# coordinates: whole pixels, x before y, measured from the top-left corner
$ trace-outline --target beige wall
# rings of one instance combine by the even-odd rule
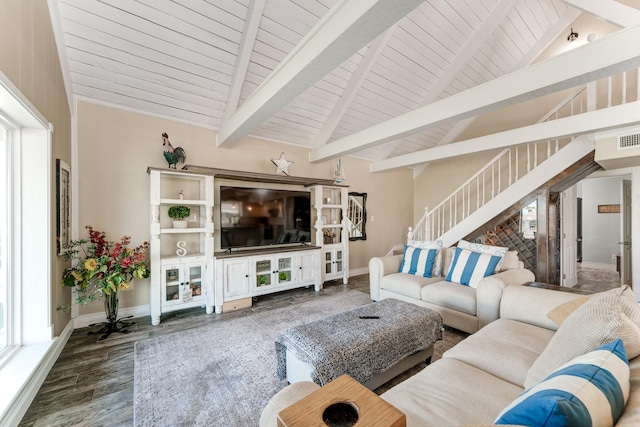
[[[79,179],[79,229],[83,232],[86,224],[105,231],[115,240],[123,235],[130,235],[135,246],[149,239],[149,180],[146,170],[148,166],[168,167],[163,155],[161,133],[167,132],[173,147],[181,146],[186,150],[188,164],[273,174],[276,167],[270,162],[284,152],[287,160],[295,162],[289,169],[292,176],[330,178],[336,161],[317,164],[308,164],[308,149],[247,138],[232,149],[218,149],[215,145],[215,132],[195,126],[79,101],[77,111],[78,166],[75,171]],[[369,216],[367,227],[367,240],[350,242],[350,269],[366,268],[370,257],[385,254],[394,245],[404,241],[406,229],[412,223],[413,201],[413,178],[410,170],[373,175],[369,173],[369,162],[349,157],[342,159],[349,190],[368,193],[367,205]],[[149,280],[135,282],[133,291],[122,293],[121,307],[143,306],[149,304]],[[81,308],[81,314],[103,311],[100,303]]]
[[[68,313],[56,311],[56,307],[68,304],[70,300],[70,291],[59,284],[65,264],[63,259],[56,256],[55,199],[55,159],[59,158],[70,164],[71,121],[69,109],[46,0],[1,0],[0,5],[0,38],[2,45],[0,52],[0,69],[54,127],[52,146],[51,183],[51,221],[52,241],[51,256],[52,269],[51,276],[52,314],[55,334],[59,335],[68,322],[70,317]]]

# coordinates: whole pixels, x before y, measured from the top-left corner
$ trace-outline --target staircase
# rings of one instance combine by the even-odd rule
[[[493,219],[497,215],[521,201],[524,196],[533,192],[596,149],[591,135],[583,135],[578,137],[536,143],[504,149],[480,170],[459,187],[449,196],[432,209],[425,208],[425,212],[415,226],[409,228],[408,239],[427,240],[441,239],[445,247],[450,246]],[[620,76],[610,77],[600,82],[593,82],[579,88],[538,121],[540,123],[585,112],[596,108],[595,89],[596,85],[607,86],[607,107],[612,107],[612,99],[619,99],[621,104],[629,102],[626,97],[627,72]],[[640,81],[637,86],[636,100],[640,100]],[[612,78],[620,79],[621,84],[614,87]],[[619,98],[610,94],[618,91],[624,93]]]
[[[426,212],[422,219],[413,231],[414,239],[419,240],[430,240],[436,237],[443,241],[445,247],[450,246],[477,229],[479,225],[483,224],[493,219],[496,215],[516,203],[520,202],[523,196],[532,192],[594,150],[594,143],[587,135],[576,138],[524,175],[515,180],[511,176],[511,183],[503,189],[500,183],[501,179],[493,178],[495,171],[490,170],[501,158],[513,154],[508,152],[494,160],[493,164],[487,166],[444,201],[430,211]],[[478,190],[475,194],[471,194],[474,187]],[[491,178],[487,180],[487,174],[491,174]]]

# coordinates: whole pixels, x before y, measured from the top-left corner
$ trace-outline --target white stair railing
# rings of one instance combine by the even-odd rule
[[[503,150],[441,202],[431,209],[425,208],[425,212],[413,228],[409,226],[408,239],[419,240],[432,240],[450,230],[471,214],[492,200],[507,188],[550,158],[573,139],[571,138],[558,139],[512,147]],[[537,122],[539,123],[551,121],[583,113],[589,110],[598,108],[597,100],[588,98],[592,93],[595,97],[598,91],[594,88],[606,85],[607,93],[607,105],[602,108],[611,107],[613,100],[623,103],[631,102],[627,93],[627,80],[630,74],[626,72],[618,76],[611,77],[579,87]],[[640,69],[637,69],[637,84],[638,89],[635,98],[640,101]],[[618,94],[615,98],[612,93]],[[591,85],[593,89],[587,90]]]

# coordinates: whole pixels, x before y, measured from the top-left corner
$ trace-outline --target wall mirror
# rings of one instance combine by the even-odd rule
[[[359,240],[366,240],[366,219],[367,215],[366,210],[366,203],[367,193],[349,192],[347,215],[347,223],[350,241]]]

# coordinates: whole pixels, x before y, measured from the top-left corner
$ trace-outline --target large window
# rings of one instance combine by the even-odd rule
[[[52,208],[51,203],[52,163],[52,125],[35,108],[27,98],[0,71],[0,199],[0,421],[0,425],[17,425],[21,415],[31,401],[31,391],[40,385],[41,376],[53,363],[55,352],[50,352],[56,342],[52,322],[51,262],[53,258],[52,247]]]

